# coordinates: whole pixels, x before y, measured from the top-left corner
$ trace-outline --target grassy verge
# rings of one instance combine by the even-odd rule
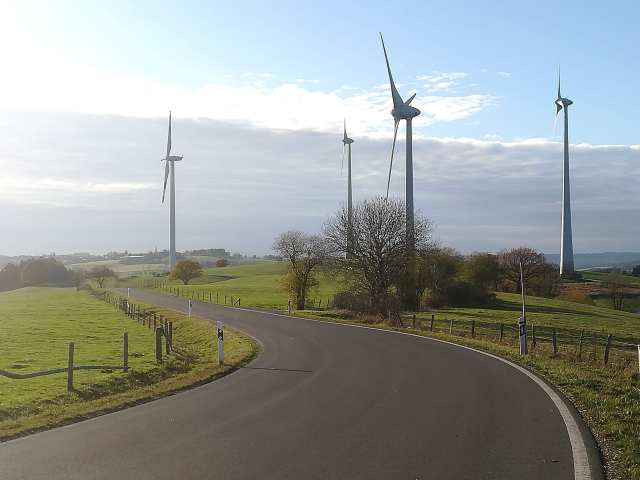
[[[348,324],[361,325],[388,330],[405,332],[452,342],[489,352],[510,360],[539,374],[555,384],[576,407],[592,430],[604,454],[607,478],[611,480],[640,480],[640,376],[638,372],[638,360],[635,355],[620,353],[614,356],[609,365],[605,366],[598,359],[592,360],[590,356],[584,354],[582,362],[577,360],[574,345],[561,346],[557,356],[553,357],[551,347],[547,344],[540,344],[526,356],[521,356],[512,339],[500,342],[494,337],[475,338],[459,335],[450,335],[444,331],[431,332],[419,329],[391,327],[383,323],[366,323],[347,318],[339,312],[302,311],[295,314],[303,317]]]
[[[153,310],[174,323],[174,344],[177,354],[168,356],[162,366],[155,365],[153,337],[151,331],[122,314],[109,305],[83,292],[67,289],[29,288],[0,295],[0,336],[7,340],[0,351],[0,368],[23,373],[66,365],[67,343],[73,340],[76,344],[76,364],[121,364],[122,333],[128,330],[130,349],[129,371],[75,371],[75,392],[66,393],[66,377],[65,373],[22,380],[10,379],[0,376],[0,439],[4,440],[23,434],[72,422],[159,397],[221,376],[252,359],[257,352],[257,344],[246,336],[230,329],[225,337],[225,365],[218,367],[215,337],[212,324],[206,320],[138,303],[144,308]]]

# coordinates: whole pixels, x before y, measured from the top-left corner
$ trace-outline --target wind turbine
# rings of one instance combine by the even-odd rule
[[[388,198],[395,146],[399,123],[402,119],[406,121],[406,165],[405,194],[406,216],[406,240],[410,250],[409,271],[409,279],[408,292],[410,296],[408,300],[411,305],[415,306],[415,267],[413,258],[415,247],[414,211],[413,190],[413,173],[412,150],[412,119],[420,114],[420,110],[410,105],[416,95],[415,93],[404,102],[395,85],[392,75],[386,50],[382,34],[380,33],[381,40],[387,68],[393,104],[393,108],[391,114],[394,120],[394,133],[390,163],[386,197]]]
[[[346,118],[344,121],[344,133],[342,142],[343,144],[343,161],[344,159],[344,151],[346,146],[348,153],[348,165],[347,163],[348,177],[347,214],[347,251],[348,253],[352,252],[353,242],[353,233],[352,200],[352,171],[351,144],[355,141],[348,137],[346,129]]]
[[[560,276],[571,276],[574,272],[574,262],[572,242],[571,210],[570,205],[570,188],[569,165],[569,147],[568,124],[568,107],[574,103],[570,99],[562,97],[560,86],[560,68],[558,74],[558,89],[556,103],[556,119],[561,110],[564,112],[564,147],[563,186],[562,215],[562,228],[560,258]]]
[[[169,113],[169,120],[168,135],[166,155],[161,161],[165,161],[165,171],[162,204],[164,202],[167,184],[167,180],[170,178],[170,269],[173,270],[177,260],[175,241],[175,162],[183,160],[182,156],[171,155],[171,110]]]

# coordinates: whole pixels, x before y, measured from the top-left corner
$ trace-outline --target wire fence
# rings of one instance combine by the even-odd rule
[[[611,333],[555,327],[528,322],[526,328],[528,345],[533,349],[540,348],[546,346],[553,357],[561,355],[580,361],[597,361],[608,365],[614,354],[625,357],[626,361],[637,353],[640,370],[640,339],[622,336],[615,336]],[[497,343],[518,345],[520,332],[517,323],[494,322],[438,317],[433,313],[430,318],[419,318],[414,316],[401,316],[401,326],[419,331],[427,331],[484,340]]]

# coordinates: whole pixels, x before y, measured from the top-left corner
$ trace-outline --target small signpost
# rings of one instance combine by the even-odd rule
[[[224,326],[222,322],[218,320],[217,325],[217,342],[218,360],[218,364],[221,365],[224,363],[224,332],[223,328]]]
[[[520,277],[521,283],[522,305],[522,314],[518,321],[519,333],[519,349],[521,355],[526,355],[528,352],[527,338],[526,323],[526,313],[525,294],[525,290],[523,278],[522,262],[520,262]]]

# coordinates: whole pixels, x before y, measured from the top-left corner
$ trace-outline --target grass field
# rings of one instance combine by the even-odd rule
[[[214,297],[217,292],[222,299],[225,295],[236,298],[240,297],[242,305],[253,306],[262,308],[283,309],[287,307],[288,295],[280,286],[280,280],[286,269],[286,262],[262,261],[252,264],[205,269],[205,275],[193,281],[187,286],[183,286],[181,281],[167,281],[168,285],[179,286],[186,294],[212,292]],[[317,300],[322,299],[323,305],[338,291],[339,285],[324,275],[320,275],[320,285],[311,291],[310,297]]]
[[[102,266],[110,268],[120,277],[136,276],[151,275],[155,273],[163,272],[167,270],[167,266],[164,264],[156,264],[152,263],[146,264],[123,264],[118,260],[102,260],[90,262],[67,265],[67,267],[73,270],[81,270],[88,271],[97,266]]]
[[[0,368],[19,373],[24,373],[66,366],[69,341],[75,342],[75,365],[122,365],[122,337],[125,330],[129,335],[129,372],[116,371],[106,372],[95,370],[74,372],[75,393],[67,394],[65,373],[27,379],[10,379],[0,375],[0,440],[23,432],[55,425],[97,412],[114,409],[212,378],[250,359],[258,348],[251,339],[231,330],[225,339],[226,366],[218,368],[212,323],[195,317],[190,318],[173,311],[154,309],[174,323],[174,343],[183,354],[179,357],[170,356],[162,367],[155,364],[153,332],[127,317],[112,306],[76,289],[26,288],[0,294],[0,336],[3,340],[0,350]]]
[[[608,273],[602,272],[581,272],[583,277],[585,280],[605,282],[607,281]],[[629,275],[623,275],[624,280],[631,286],[640,287],[640,277],[637,277]]]

